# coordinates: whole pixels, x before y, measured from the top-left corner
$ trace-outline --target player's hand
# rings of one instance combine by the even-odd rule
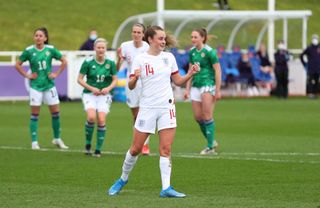
[[[54,72],[50,73],[49,72],[48,77],[50,79],[54,79],[58,76],[57,73],[52,73]]]
[[[189,90],[185,90],[183,97],[185,101],[186,100],[189,99],[190,95],[190,94]]]
[[[33,79],[35,79],[39,76],[38,75],[37,73],[31,73],[33,74],[28,74],[27,73],[26,78],[31,80]]]
[[[120,46],[117,50],[117,54],[120,59],[123,60],[124,58],[122,55],[122,50]]]
[[[220,90],[216,90],[215,95],[216,100],[222,99],[221,98],[221,94]]]
[[[141,69],[135,69],[134,72],[135,77],[138,78],[141,76]]]
[[[196,63],[191,66],[191,70],[189,70],[191,74],[192,75],[193,75],[199,72],[200,70],[200,65],[197,63]]]
[[[97,88],[93,87],[91,91],[94,95],[99,96],[97,95],[101,95],[101,91]]]
[[[104,88],[100,91],[102,95],[105,95],[109,93],[110,91],[108,87]]]

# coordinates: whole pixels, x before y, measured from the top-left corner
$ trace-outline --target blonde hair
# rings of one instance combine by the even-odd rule
[[[101,42],[105,43],[106,47],[108,43],[106,39],[102,38],[97,38],[94,42],[94,46],[98,45],[96,44],[100,42]]]

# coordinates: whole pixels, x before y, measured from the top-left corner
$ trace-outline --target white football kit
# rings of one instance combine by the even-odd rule
[[[135,47],[134,44],[133,40],[125,42],[120,45],[121,50],[121,54],[122,56],[125,60],[127,64],[128,73],[127,74],[126,94],[127,100],[127,104],[130,108],[134,108],[139,107],[141,85],[140,80],[137,84],[136,88],[132,90],[131,91],[128,87],[128,83],[129,77],[131,71],[132,65],[134,59],[137,55],[145,52],[149,49],[149,45],[144,40],[142,46],[138,48]]]
[[[155,134],[155,129],[157,126],[158,131],[169,128],[176,128],[176,116],[174,100],[171,84],[171,75],[177,73],[178,73],[178,67],[174,56],[168,52],[162,52],[156,56],[150,55],[145,52],[145,53],[136,56],[133,62],[130,76],[134,76],[134,69],[141,69],[141,75],[139,78],[141,81],[140,109],[135,124],[135,128],[142,132],[151,133]]]

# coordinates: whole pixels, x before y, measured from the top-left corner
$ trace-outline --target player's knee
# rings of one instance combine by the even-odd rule
[[[171,153],[171,147],[169,146],[161,146],[163,147],[159,147],[159,151],[160,155],[166,157],[170,157]]]

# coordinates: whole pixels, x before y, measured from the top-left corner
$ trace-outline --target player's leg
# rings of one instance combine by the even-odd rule
[[[195,121],[196,120],[205,139],[207,138],[204,121],[202,117],[202,106],[201,101],[202,103],[201,97],[201,93],[199,88],[192,87],[190,93],[190,97],[192,101],[192,109],[194,117]]]
[[[97,136],[97,140],[96,147],[95,151],[94,156],[99,157],[101,156],[101,149],[103,145],[105,138],[106,131],[106,127],[105,123],[106,113],[104,112],[98,112],[98,119]]]
[[[106,129],[106,117],[110,110],[112,99],[111,95],[107,94],[109,95],[99,96],[96,97],[97,101],[98,120],[97,137],[96,149],[95,150],[94,156],[99,157],[101,156],[101,149],[103,145],[105,139]]]
[[[150,134],[155,132],[156,122],[156,112],[152,109],[140,109],[137,117],[137,121],[135,122],[134,137],[133,142],[130,148],[126,154],[125,159],[123,163],[121,177],[112,185],[108,191],[108,194],[112,196],[116,195],[122,190],[123,186],[127,184],[129,175],[136,163],[138,156],[142,149],[144,143],[147,138]]]
[[[215,123],[213,119],[213,114],[215,97],[210,93],[204,93],[201,95],[202,101],[202,117],[204,121],[207,138],[208,143],[207,146],[209,149],[213,149],[214,148],[215,130]]]
[[[43,96],[43,92],[38,91],[34,89],[30,88],[29,94],[30,98],[30,103],[31,111],[30,122],[29,126],[32,142],[32,149],[40,149],[38,141],[38,124],[40,109],[42,102]]]
[[[160,193],[160,197],[169,197],[182,198],[186,196],[185,194],[175,191],[171,185],[171,181],[170,183],[171,177],[172,166],[171,159],[171,148],[174,138],[176,129],[175,128],[171,128],[169,129],[163,129],[159,131],[159,135],[160,139],[159,144],[159,150],[160,156],[159,163],[160,171],[161,175],[162,189]]]
[[[90,155],[91,155],[91,148],[92,140],[94,129],[96,118],[96,109],[92,108],[88,108],[86,111],[87,117],[86,116],[85,131],[85,154]]]

